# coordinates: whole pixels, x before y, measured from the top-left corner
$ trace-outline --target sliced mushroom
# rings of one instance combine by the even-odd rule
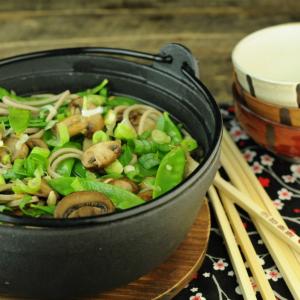
[[[69,107],[71,114],[71,115],[80,114],[81,114],[81,110],[83,103],[83,98],[79,97],[75,99],[74,99],[70,102]]]
[[[104,195],[98,192],[93,192],[83,191],[81,192],[77,192],[70,194],[62,199],[57,205],[54,214],[54,218],[74,218],[81,217],[96,216],[111,213],[115,211],[115,208],[111,201]]]
[[[87,129],[85,135],[89,138],[91,138],[93,135],[93,133],[104,128],[104,121],[102,115],[98,113],[98,114],[93,115],[88,117],[85,117],[85,119],[87,122]]]
[[[22,159],[27,157],[29,150],[27,145],[23,143],[19,150],[16,147],[17,141],[18,143],[18,138],[14,137],[10,137],[4,141],[5,146],[9,149],[11,156],[13,162],[16,159]]]
[[[135,128],[136,129],[137,129],[142,115],[139,111],[134,111],[130,113],[130,115],[129,119],[131,123]]]
[[[78,134],[84,134],[86,131],[88,124],[87,119],[77,114],[66,118],[57,124],[63,124],[68,128],[68,132],[70,136],[70,137],[74,136]],[[54,127],[57,128],[57,127],[58,126]]]
[[[137,194],[137,196],[146,201],[149,201],[153,199],[152,194],[152,190],[148,190],[144,191],[141,191],[141,192]]]
[[[44,178],[43,180],[42,178],[40,187],[39,191],[35,194],[38,196],[45,198],[47,198],[52,190]]]
[[[137,184],[132,181],[128,179],[124,178],[125,179],[114,179],[109,182],[109,184],[111,184],[115,186],[117,186],[133,193],[137,193],[139,190]]]
[[[95,170],[104,168],[110,164],[114,161],[120,156],[121,152],[121,143],[118,141],[104,141],[106,142],[101,142],[94,145],[85,150],[82,157],[82,162],[85,168],[92,170]]]
[[[35,138],[31,139],[30,139],[25,143],[31,148],[36,147],[45,148],[43,149],[48,149],[48,147],[46,143],[41,139]]]
[[[99,112],[95,114],[87,117],[82,117],[85,121],[85,127],[86,125],[84,132],[79,132],[75,134],[81,133],[84,133],[88,138],[92,138],[93,133],[104,128],[104,121],[102,116]],[[81,116],[81,112],[83,104],[83,99],[81,98],[76,98],[69,105],[71,113],[74,117],[74,115]],[[92,110],[98,107],[92,103],[88,103],[88,105],[87,109],[90,109]]]

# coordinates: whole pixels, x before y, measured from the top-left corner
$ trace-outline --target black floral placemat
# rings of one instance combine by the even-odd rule
[[[290,228],[300,235],[300,164],[294,164],[277,157],[258,145],[251,139],[247,135],[240,126],[235,118],[233,106],[222,106],[221,110],[223,117],[224,123],[234,141],[238,146],[262,185],[264,187]],[[212,221],[212,225],[209,244],[206,256],[202,266],[194,278],[173,300],[229,300],[243,299],[228,255],[212,209],[211,208]],[[281,275],[247,214],[242,211],[240,211],[244,225],[249,235],[259,257],[266,275],[274,291],[276,298],[280,300],[292,300],[293,298],[286,285]],[[253,288],[257,292],[257,286],[252,277],[251,280]],[[257,298],[261,300],[260,293],[256,293]]]

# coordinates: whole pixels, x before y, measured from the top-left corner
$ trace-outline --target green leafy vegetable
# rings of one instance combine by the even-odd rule
[[[184,138],[181,142],[181,146],[183,147],[183,149],[190,152],[198,148],[198,144],[196,140],[190,137],[188,137]]]
[[[56,172],[61,175],[64,176],[71,176],[72,171],[76,160],[75,158],[70,158],[66,159],[57,165]],[[74,142],[68,142],[62,146],[58,146],[53,149],[53,153],[54,152],[64,147],[69,148],[73,148],[80,149],[81,147],[82,146],[78,143]],[[79,162],[78,159],[77,161]]]
[[[6,183],[4,178],[3,175],[0,175],[0,186],[5,184]]]
[[[82,178],[86,178],[87,174],[87,170],[84,167],[81,161],[77,160],[75,163],[75,164],[72,170],[72,175],[77,176]]]
[[[178,128],[175,124],[170,118],[168,113],[166,112],[164,112],[162,117],[160,117],[157,123],[157,129],[158,129],[165,132],[167,135],[171,137],[172,143],[176,145],[180,143],[182,140],[182,136],[179,129]]]
[[[98,131],[96,131],[93,135],[92,140],[94,144],[105,141],[108,141],[109,139],[109,137],[104,131],[100,130]]]
[[[65,196],[75,191],[73,187],[71,186],[73,182],[76,177],[58,177],[60,178],[56,178],[48,180],[48,183],[53,190],[64,196]]]
[[[133,156],[133,154],[129,145],[127,144],[126,144],[122,146],[122,153],[120,157],[119,156],[119,160],[123,166],[125,166],[129,164],[132,160]]]
[[[76,178],[72,185],[76,191],[95,191],[100,192],[104,194],[113,202],[114,206],[120,209],[128,209],[133,207],[144,203],[144,200],[143,200],[134,194],[130,192],[116,186],[108,184],[101,182],[97,182],[91,180]]]
[[[123,171],[123,166],[118,159],[116,160],[106,167],[105,170],[107,174],[121,174]]]
[[[39,177],[34,177],[36,178],[29,179],[26,185],[23,181],[22,181],[18,179],[14,182],[12,189],[15,193],[20,194],[26,193],[27,194],[35,194],[39,191],[41,183],[41,178]]]
[[[9,122],[10,126],[14,131],[15,133],[20,134],[24,132],[28,127],[31,115],[31,112],[27,110],[15,108],[16,107],[9,107],[8,112],[9,112],[8,117]]]
[[[1,99],[5,96],[9,96],[10,94],[10,92],[5,89],[6,88],[0,87],[0,99]]]
[[[128,140],[133,139],[137,137],[137,134],[135,130],[132,126],[132,125],[127,123],[126,120],[123,120],[122,122],[118,124],[114,132],[114,134],[115,138],[123,140]]]
[[[91,89],[87,89],[87,90],[81,92],[77,92],[77,96],[78,95],[82,97],[87,95],[91,95],[96,94],[102,90],[108,83],[108,80],[106,79],[104,79],[100,84],[95,87]]]
[[[117,208],[122,209],[127,209],[145,203],[142,199],[130,192],[116,186],[93,180],[80,178],[68,177],[62,177],[49,180],[48,183],[55,191],[63,195],[67,195],[73,192],[80,191],[95,191],[100,192],[107,196],[113,203]]]
[[[113,107],[119,106],[122,105],[128,106],[136,104],[137,102],[136,100],[128,97],[120,96],[112,96],[107,103],[108,106]]]
[[[0,205],[0,213],[7,211],[12,211],[12,208],[5,205]]]
[[[20,210],[24,213],[22,214],[32,217],[39,217],[43,215],[50,215],[52,216],[54,214],[55,206],[44,206],[31,203],[32,197],[28,195],[25,195],[23,199],[21,201],[19,205]]]

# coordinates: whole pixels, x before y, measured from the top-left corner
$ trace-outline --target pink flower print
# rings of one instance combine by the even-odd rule
[[[282,177],[284,181],[284,182],[289,183],[294,183],[296,179],[295,176],[291,175],[283,175]]]
[[[255,174],[259,174],[262,173],[263,169],[263,168],[258,162],[254,162],[253,166],[252,164],[252,169]]]
[[[255,293],[258,292],[258,287],[256,283],[257,282],[255,282],[253,277],[249,277],[252,287]],[[242,292],[240,286],[238,286],[235,288],[235,292],[240,295],[242,295]]]
[[[256,153],[255,151],[247,150],[243,153],[243,155],[247,162],[252,162],[254,157],[255,157]]]
[[[234,141],[236,141],[248,139],[247,135],[245,133],[240,127],[236,126],[235,126],[230,129],[230,134],[232,137]]]
[[[220,111],[223,117],[224,116],[228,116],[229,114],[230,113],[226,110],[222,108],[221,107]]]
[[[279,278],[282,278],[282,275],[274,268],[269,269],[265,270],[267,280],[268,279],[270,279],[277,282]]]
[[[190,297],[189,300],[206,300],[206,299],[203,295],[202,297],[202,293],[198,293],[195,295]]]
[[[254,293],[258,292],[258,286],[253,277],[251,277],[249,278],[254,291],[256,292]]]
[[[281,190],[277,191],[278,195],[280,200],[290,200],[293,195],[293,193],[289,191],[285,188],[281,188]]]
[[[277,199],[273,201],[273,205],[279,210],[281,210],[283,208],[284,204],[281,200]]]
[[[221,271],[225,270],[225,269],[228,265],[229,264],[225,262],[221,259],[217,260],[219,261],[213,263],[213,269],[216,270],[221,270]]]
[[[272,166],[274,161],[274,157],[273,159],[270,155],[266,154],[264,155],[262,155],[261,158],[261,163],[266,166]]]
[[[293,164],[290,166],[290,170],[292,171],[294,177],[299,178],[300,176],[300,165],[298,164]]]

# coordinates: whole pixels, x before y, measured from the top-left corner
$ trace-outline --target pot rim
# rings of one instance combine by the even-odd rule
[[[172,190],[154,200],[132,208],[116,213],[100,216],[88,217],[69,219],[35,218],[28,217],[12,216],[0,213],[0,222],[4,222],[4,227],[8,223],[14,225],[36,227],[36,228],[51,227],[55,228],[94,225],[113,222],[125,219],[144,213],[148,212],[154,209],[167,204],[174,198],[180,195],[190,186],[200,178],[207,170],[209,166],[218,156],[222,135],[222,117],[218,106],[214,98],[209,91],[198,78],[191,74],[188,75],[191,76],[190,81],[183,81],[190,88],[191,84],[195,86],[199,92],[203,93],[209,102],[216,120],[216,133],[212,141],[211,146],[205,158],[191,175],[176,187]],[[45,58],[50,56],[67,55],[80,55],[95,54],[95,50],[101,50],[106,54],[116,54],[111,51],[127,52],[126,56],[132,56],[154,61],[163,62],[170,62],[170,56],[162,56],[162,55],[117,48],[95,47],[75,47],[73,48],[60,48],[28,53],[6,58],[0,60],[0,67],[5,65],[36,58]],[[155,70],[167,76],[171,76],[174,79],[179,80],[182,84],[183,80],[176,76],[162,70],[155,68]],[[143,67],[154,69],[152,65],[147,65],[143,64]],[[121,59],[112,55],[107,57],[115,59]],[[141,65],[140,63],[130,61],[130,63]]]

